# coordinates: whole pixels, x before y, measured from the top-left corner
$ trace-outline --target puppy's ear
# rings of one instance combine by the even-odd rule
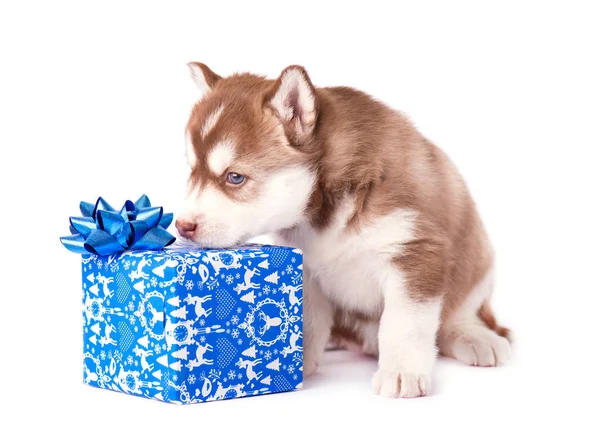
[[[202,63],[196,62],[191,62],[186,65],[189,67],[191,77],[196,84],[200,91],[200,98],[202,98],[212,90],[221,77],[212,71],[209,67]]]
[[[311,82],[307,73],[303,67],[294,65],[284,69],[267,96],[267,102],[275,113],[283,123],[286,130],[286,134],[292,144],[301,144],[307,141],[313,133],[317,118],[318,109],[315,89]]]

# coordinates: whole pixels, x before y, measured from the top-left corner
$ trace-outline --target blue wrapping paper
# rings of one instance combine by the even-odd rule
[[[156,251],[132,251],[106,256],[82,255],[84,340],[84,382],[93,386],[174,403],[184,404],[288,391],[302,387],[302,252],[296,249],[263,245],[248,245],[235,250],[171,249]]]

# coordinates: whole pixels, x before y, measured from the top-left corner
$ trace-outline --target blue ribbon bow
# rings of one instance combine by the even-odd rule
[[[87,202],[80,202],[81,217],[70,217],[70,229],[73,235],[61,237],[60,240],[67,249],[73,252],[84,254],[93,254],[104,256],[127,250],[159,250],[175,242],[175,237],[166,231],[173,219],[173,213],[163,214],[163,207],[151,207],[150,201],[146,195],[142,195],[135,203],[127,200],[120,211],[116,210],[100,196],[95,205]]]

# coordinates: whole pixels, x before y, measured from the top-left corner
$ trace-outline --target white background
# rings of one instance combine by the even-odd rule
[[[302,1],[274,3],[195,2],[191,5],[112,2],[51,2],[2,2],[0,9],[0,74],[1,276],[2,302],[0,334],[1,428],[75,424],[81,429],[120,428],[337,428],[347,423],[394,428],[431,428],[435,425],[465,428],[520,428],[526,424],[570,424],[575,428],[598,428],[598,303],[600,298],[599,259],[600,34],[599,15],[592,2],[498,2],[495,8],[482,2],[422,2],[394,7],[371,0],[359,6]],[[93,201],[100,194],[116,205],[147,192],[153,202],[175,211],[184,186],[183,129],[196,95],[184,63],[202,60],[221,75],[246,70],[274,77],[288,64],[304,64],[317,86],[348,85],[363,89],[408,114],[424,134],[448,152],[467,179],[497,249],[498,267],[495,304],[500,320],[516,332],[514,361],[502,369],[470,368],[443,358],[435,368],[432,396],[413,400],[385,400],[372,395],[369,382],[377,363],[348,353],[329,354],[322,372],[299,392],[181,407],[87,387],[82,384],[79,259],[61,246],[57,237],[68,233],[68,216],[77,214],[79,200]]]

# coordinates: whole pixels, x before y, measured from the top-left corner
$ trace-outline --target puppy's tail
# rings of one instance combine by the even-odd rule
[[[490,304],[488,300],[485,300],[478,311],[477,315],[482,322],[490,329],[496,332],[500,336],[504,337],[512,343],[512,333],[509,329],[499,325],[496,320]]]

